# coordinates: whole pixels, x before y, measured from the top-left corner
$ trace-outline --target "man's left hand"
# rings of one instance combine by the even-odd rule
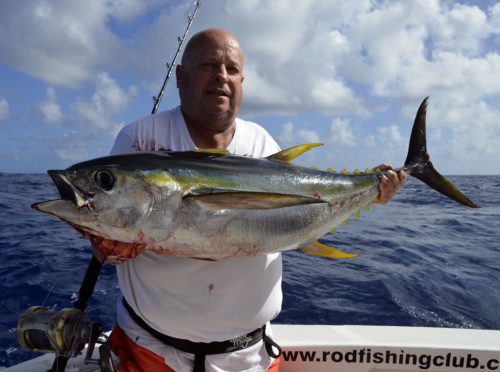
[[[390,201],[399,189],[401,187],[405,184],[407,176],[405,172],[401,170],[397,172],[393,171],[392,164],[385,163],[373,168],[375,169],[379,169],[385,172],[381,179],[380,188],[379,186],[380,193],[376,201],[377,203],[381,204],[385,204]]]

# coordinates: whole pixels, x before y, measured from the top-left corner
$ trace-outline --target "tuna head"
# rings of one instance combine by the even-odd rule
[[[160,184],[157,176],[149,173],[136,170],[125,170],[110,166],[85,168],[80,168],[73,166],[66,170],[49,170],[48,172],[58,189],[61,199],[32,204],[34,209],[53,215],[63,220],[88,237],[99,237],[110,240],[128,243],[146,243],[150,237],[148,231],[159,225],[163,226],[163,232],[168,231],[168,226],[172,221],[180,196],[176,198],[178,188],[175,181],[165,173]],[[171,203],[173,208],[169,208],[168,203]]]

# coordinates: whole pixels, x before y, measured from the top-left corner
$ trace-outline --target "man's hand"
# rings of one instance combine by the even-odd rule
[[[375,202],[381,204],[385,204],[391,200],[401,186],[405,184],[407,176],[405,172],[401,170],[397,172],[392,171],[393,168],[391,164],[385,163],[373,168],[375,169],[379,169],[386,172],[386,174],[382,176],[379,191],[380,189],[380,193],[378,197]]]

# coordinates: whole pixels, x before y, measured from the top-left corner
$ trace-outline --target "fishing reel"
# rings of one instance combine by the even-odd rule
[[[86,313],[76,308],[65,308],[56,312],[42,306],[32,306],[19,316],[16,332],[18,341],[21,347],[30,351],[41,352],[51,352],[59,356],[70,358],[79,355],[88,343],[85,359],[85,363],[93,363],[101,365],[101,370],[112,370],[111,365],[111,355],[106,343],[99,337],[102,333],[103,327],[101,323],[95,323],[91,321]],[[99,347],[100,357],[99,361],[91,359],[96,343],[103,344]]]

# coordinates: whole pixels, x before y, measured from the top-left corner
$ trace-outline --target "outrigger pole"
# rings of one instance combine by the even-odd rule
[[[167,73],[160,91],[158,95],[153,97],[154,105],[151,113],[152,115],[156,113],[158,109],[161,100],[164,94],[165,89],[172,72],[181,49],[183,43],[194,19],[199,8],[201,4],[201,0],[197,0],[194,4],[194,10],[187,17],[188,21],[187,25],[182,35],[183,36],[178,36],[178,46],[171,62],[167,62]]]

